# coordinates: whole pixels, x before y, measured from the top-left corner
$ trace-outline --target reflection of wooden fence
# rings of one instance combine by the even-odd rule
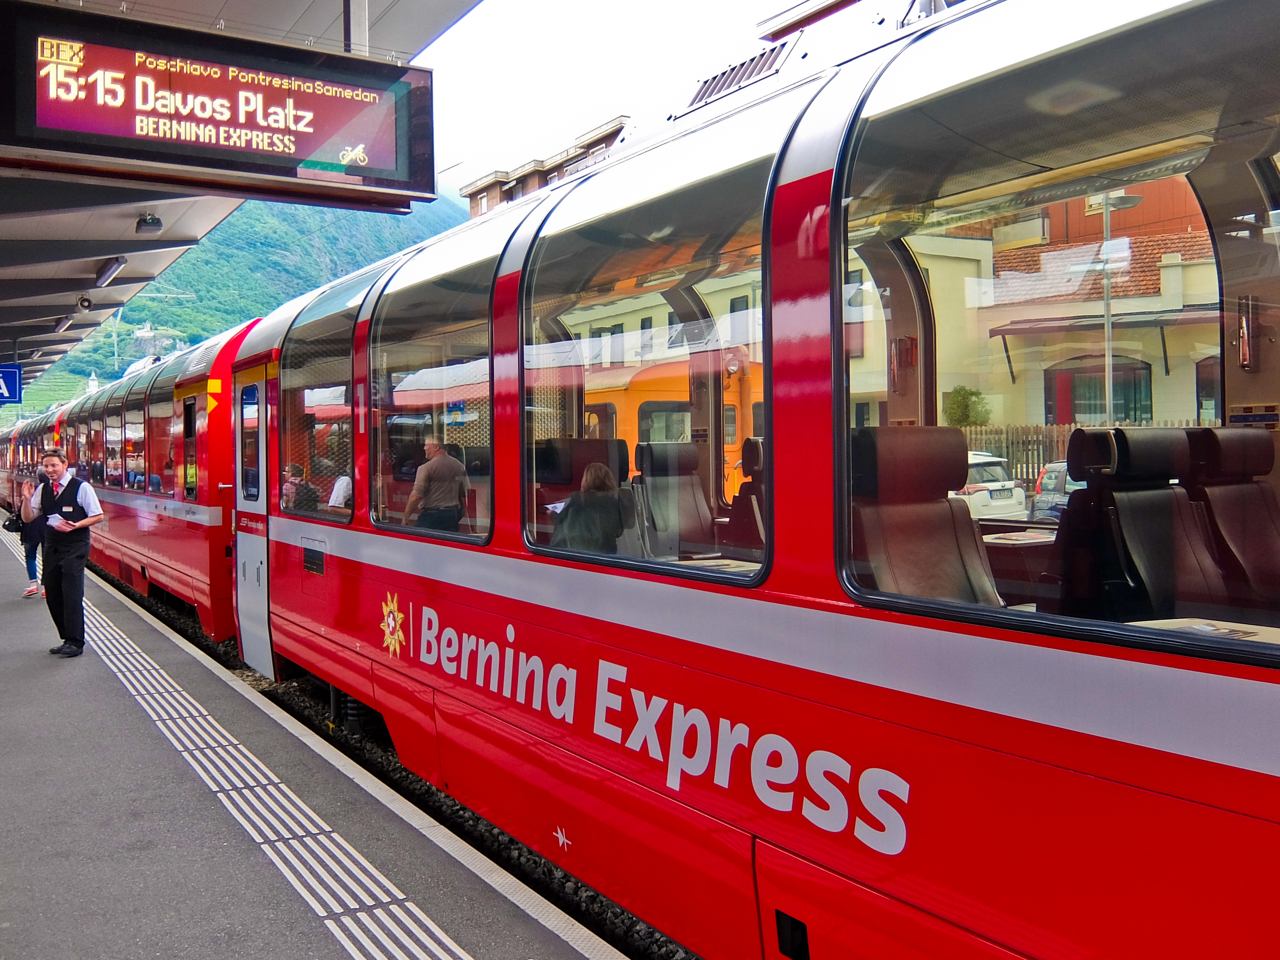
[[[1012,477],[1033,485],[1045,463],[1065,459],[1068,439],[1079,424],[1045,425],[982,426],[962,428],[966,436],[969,450],[985,452],[1007,460]],[[1132,424],[1115,424],[1122,427],[1162,427],[1183,428],[1199,426],[1220,426],[1218,421],[1198,424],[1189,420],[1169,420]]]

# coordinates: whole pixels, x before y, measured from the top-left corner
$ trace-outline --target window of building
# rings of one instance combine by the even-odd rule
[[[1152,419],[1152,380],[1151,363],[1124,356],[1113,356],[1111,363],[1112,405],[1111,416],[1107,416],[1105,380],[1107,368],[1104,356],[1093,355],[1065,360],[1054,364],[1044,371],[1044,422],[1051,425],[1060,424],[1101,425],[1109,423],[1150,423]]]
[[[374,268],[337,282],[314,299],[295,319],[283,342],[280,365],[280,436],[282,468],[280,506],[283,512],[347,523],[352,518],[353,455],[352,339],[359,308],[382,269]]]
[[[476,199],[477,203],[477,214],[485,214],[488,210],[488,195],[487,191],[479,194]]]
[[[1221,394],[1222,365],[1218,356],[1208,356],[1196,362],[1197,424],[1203,426],[1220,426],[1222,421]]]
[[[513,227],[506,211],[490,222],[471,230],[448,249],[428,247],[405,264],[390,281],[378,304],[371,340],[373,400],[371,461],[374,465],[374,510],[376,522],[437,535],[487,536],[492,525],[492,425],[489,305],[497,260],[490,254]]]

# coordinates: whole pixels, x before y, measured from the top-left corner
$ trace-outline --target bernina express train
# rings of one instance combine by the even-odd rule
[[[132,583],[188,598],[214,636],[237,635],[244,660],[268,676],[304,669],[381,713],[405,765],[706,958],[1248,957],[1274,954],[1272,865],[1280,860],[1280,513],[1275,465],[1280,411],[1280,6],[1267,0],[1004,2],[963,5],[854,57],[843,24],[866,22],[858,4],[707,84],[661,134],[575,176],[285,305],[270,315],[16,431],[4,452],[5,470],[60,441],[100,487],[110,522],[94,529],[94,558]],[[429,436],[463,465],[469,483],[457,531],[425,529],[404,509]],[[561,514],[593,464],[607,467],[621,533],[589,544],[556,535]],[[984,506],[1025,496],[1028,516]]]

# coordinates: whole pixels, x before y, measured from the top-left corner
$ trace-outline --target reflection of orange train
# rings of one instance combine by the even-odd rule
[[[756,361],[742,362],[736,349],[722,351],[728,359],[719,375],[724,404],[709,404],[711,410],[723,410],[721,423],[713,424],[697,421],[698,409],[705,411],[709,405],[690,402],[699,385],[688,358],[644,366],[617,366],[588,371],[584,407],[584,437],[625,440],[630,451],[639,443],[660,442],[686,442],[709,439],[712,431],[720,435],[722,454],[723,497],[731,500],[744,480],[741,468],[741,448],[745,438],[765,436],[762,365]]]

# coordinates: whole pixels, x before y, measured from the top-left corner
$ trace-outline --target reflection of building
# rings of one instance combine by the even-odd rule
[[[477,217],[506,202],[514,200],[605,159],[610,148],[620,140],[629,118],[625,116],[619,116],[584,134],[570,147],[545,160],[531,160],[512,170],[496,170],[460,188],[460,193],[469,200],[470,216]]]
[[[977,388],[988,398],[995,424],[1090,424],[1107,420],[1205,422],[1219,420],[1220,322],[1217,267],[1210,238],[1189,186],[1177,177],[1131,185],[1121,196],[1142,202],[1112,213],[1112,240],[1103,243],[1102,206],[1098,197],[1081,197],[1027,210],[1022,216],[988,219],[907,240],[927,279],[937,321],[938,386],[941,397],[959,385]],[[870,351],[861,365],[881,369],[859,379],[854,358],[855,383],[885,389],[883,346]],[[1109,418],[1105,407],[1105,315],[1111,315],[1113,409]]]

